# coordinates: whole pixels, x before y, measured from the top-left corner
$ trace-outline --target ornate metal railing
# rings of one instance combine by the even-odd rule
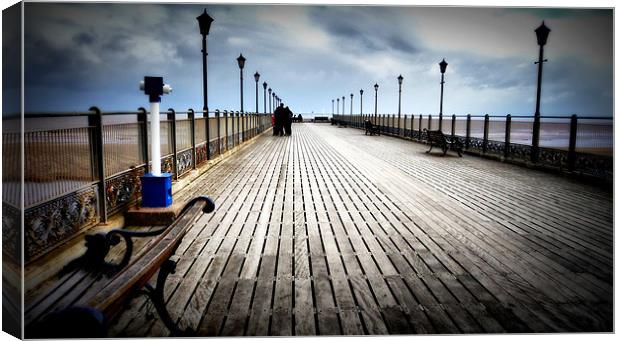
[[[24,149],[24,214],[25,260],[31,261],[44,254],[60,243],[65,242],[81,230],[98,223],[136,203],[140,196],[140,176],[147,172],[151,137],[146,111],[142,107],[136,112],[117,112],[103,113],[94,106],[89,112],[73,113],[30,113],[25,115],[23,136],[19,128],[19,117],[3,119],[4,127],[15,126],[15,129],[3,129],[3,150],[5,158],[3,165],[3,203],[4,221],[21,219],[20,210],[20,193],[21,167],[18,156],[22,136]],[[189,110],[180,112],[171,109],[161,113],[161,159],[162,171],[171,172],[174,180],[184,176],[210,159],[242,143],[271,127],[271,115],[235,112],[234,118],[228,117],[228,130],[221,130],[224,118],[219,111],[210,112],[208,120],[202,111]],[[15,246],[12,256],[19,260],[19,247]],[[9,156],[14,156],[14,162],[6,162]],[[218,145],[219,140],[231,142]],[[3,235],[11,230],[3,228]]]
[[[362,129],[364,120],[369,120],[378,126],[383,133],[407,138],[420,142],[427,143],[424,129],[433,130],[441,129],[443,133],[460,139],[468,153],[491,157],[500,160],[544,168],[611,181],[613,177],[613,118],[605,117],[579,117],[575,115],[565,117],[523,116],[504,116],[474,115],[460,116],[402,115],[400,121],[396,115],[333,115],[333,119],[344,122],[350,126]]]

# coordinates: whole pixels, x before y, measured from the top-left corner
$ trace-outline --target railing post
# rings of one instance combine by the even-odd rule
[[[465,149],[469,149],[470,144],[471,128],[471,115],[469,114],[467,115],[466,128]]]
[[[247,116],[245,112],[241,112],[241,142],[244,142],[245,140],[245,129],[246,123],[245,121]]]
[[[440,131],[442,131],[442,125],[443,117],[442,113],[439,114],[438,129]]]
[[[505,131],[504,152],[504,158],[508,158],[510,153],[511,135],[511,116],[509,113],[506,117],[505,127]]]
[[[535,114],[534,119],[533,125],[531,157],[531,161],[535,164],[538,160],[539,150],[539,146],[540,124],[540,114]]]
[[[170,122],[171,120],[172,139],[171,143],[172,145],[173,159],[173,169],[174,175],[173,177],[176,181],[178,178],[177,156],[176,135],[177,135],[176,128],[176,114],[174,109],[170,108],[168,109],[167,118]],[[161,162],[160,160],[157,161]]]
[[[394,124],[396,123],[396,114],[392,114],[392,122],[391,127],[392,125],[392,131],[396,130],[396,134],[398,137],[400,129],[395,127],[396,126],[400,124],[398,121],[398,124]]]
[[[568,155],[568,171],[574,171],[576,162],[576,142],[577,136],[578,118],[576,114],[571,115],[570,132],[569,144]]]
[[[403,122],[402,136],[405,137],[406,137],[406,132],[407,120],[407,116],[406,114],[402,117],[404,117]]]
[[[228,111],[224,109],[223,113],[225,133],[224,142],[224,146],[225,146],[224,150],[227,151],[228,149]]]
[[[138,110],[138,122],[142,122],[141,128],[139,133],[140,135],[141,141],[143,141],[143,145],[141,146],[144,157],[145,169],[145,173],[149,173],[149,163],[148,150],[149,152],[148,143],[148,127],[147,112],[145,108],[141,107]]]
[[[237,132],[235,135],[237,136],[233,140],[237,142],[237,145],[240,145],[239,140],[241,132],[240,129],[240,113],[241,112],[237,111],[235,113],[236,124]]]
[[[452,116],[451,133],[451,137],[454,138],[455,136],[455,128],[456,116],[454,113]]]
[[[192,156],[193,160],[193,164],[192,169],[196,169],[196,152],[195,131],[195,115],[194,110],[190,108],[189,110],[188,108],[188,119],[190,120],[191,138]]]
[[[489,123],[489,115],[487,114],[485,114],[484,122],[483,139],[483,153],[486,153],[487,148],[488,144]]]
[[[235,113],[234,111],[230,111],[229,113],[231,120],[230,118],[231,126],[231,136],[232,144],[231,148],[234,148],[235,144],[235,118]]]
[[[423,116],[421,113],[419,117],[418,136],[418,141],[421,141],[422,135],[422,124]]]
[[[217,136],[217,151],[218,155],[221,155],[221,142],[220,119],[220,113],[219,109],[216,109],[215,112],[216,121],[217,129],[216,128]],[[207,143],[209,143],[208,140]]]
[[[207,111],[203,111],[203,116],[205,123],[205,129],[206,149],[207,154],[206,156],[207,160],[211,160],[210,140],[210,130],[209,128],[210,124],[209,120],[208,109]]]
[[[92,127],[94,148],[94,160],[96,163],[96,167],[98,183],[98,199],[100,222],[107,223],[107,209],[105,183],[105,165],[103,131],[102,113],[99,108],[93,106],[88,110],[94,112],[94,114],[88,116],[89,126]]]

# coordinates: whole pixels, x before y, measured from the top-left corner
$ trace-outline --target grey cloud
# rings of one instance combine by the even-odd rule
[[[95,39],[94,35],[91,34],[86,32],[82,32],[77,34],[73,37],[73,41],[77,43],[79,45],[92,45]]]

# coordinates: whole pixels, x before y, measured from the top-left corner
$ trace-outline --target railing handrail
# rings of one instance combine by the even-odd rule
[[[83,112],[24,112],[24,118],[43,118],[66,117],[84,117],[93,116],[97,114],[94,112],[87,111]],[[102,115],[106,116],[135,115],[141,113],[137,110],[135,111],[102,111]],[[258,113],[246,111],[242,114],[247,114],[270,115],[270,113]],[[191,111],[188,110],[184,111],[175,111],[176,116],[177,115],[181,114],[186,115]],[[195,110],[193,111],[196,115],[197,113],[204,114],[204,110]],[[160,115],[165,115],[171,112],[165,111],[160,111]],[[20,116],[16,116],[14,117],[8,117],[8,119],[20,119]],[[216,110],[209,110],[208,114],[215,114]]]

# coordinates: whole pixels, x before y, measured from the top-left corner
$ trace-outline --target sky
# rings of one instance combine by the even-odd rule
[[[349,113],[353,93],[353,113],[360,113],[360,89],[364,90],[363,113],[374,113],[374,83],[378,84],[378,112],[393,114],[398,110],[398,76],[402,74],[402,114],[435,114],[439,113],[440,81],[439,62],[444,58],[448,63],[444,88],[444,114],[532,115],[535,109],[538,48],[534,30],[544,20],[551,31],[545,50],[541,113],[550,116],[582,115],[587,116],[613,116],[613,11],[601,9],[378,6],[141,4],[98,3],[27,3],[25,10],[25,112],[84,111],[95,105],[105,111],[133,111],[148,104],[148,97],[137,88],[144,76],[162,76],[173,88],[172,94],[163,96],[161,107],[180,111],[203,108],[201,40],[196,18],[205,7],[214,20],[208,38],[208,70],[209,110],[240,110],[239,73],[236,59],[241,52],[247,59],[244,71],[244,111],[255,111],[255,71],[260,73],[260,85],[264,80],[295,113],[332,113],[332,99],[346,97],[345,112]],[[259,84],[259,111],[263,112],[263,89]]]

